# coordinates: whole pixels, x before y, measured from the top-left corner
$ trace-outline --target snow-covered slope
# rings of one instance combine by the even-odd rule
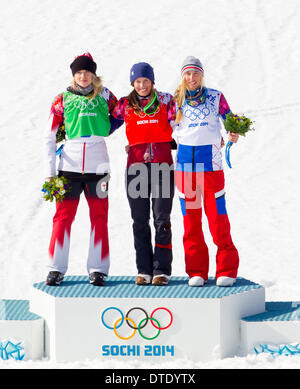
[[[51,1],[47,0],[12,0],[1,5],[0,43],[1,93],[0,116],[1,140],[0,167],[0,298],[28,298],[32,283],[43,280],[47,273],[47,255],[54,205],[43,201],[40,190],[43,180],[43,136],[52,99],[69,84],[71,76],[69,65],[75,56],[89,50],[98,64],[98,74],[103,76],[104,84],[119,97],[130,92],[129,71],[133,63],[144,61],[151,63],[155,70],[156,88],[173,93],[180,80],[180,65],[187,54],[199,57],[204,65],[207,86],[222,90],[233,111],[249,115],[255,122],[256,131],[241,139],[231,150],[232,170],[225,166],[227,207],[232,227],[232,236],[240,254],[240,276],[265,285],[267,300],[300,300],[300,285],[298,276],[300,268],[300,220],[299,115],[300,101],[298,90],[300,86],[300,6],[297,0],[215,0],[211,1],[193,0],[185,3],[180,0],[128,0],[90,0],[84,3],[78,0]],[[108,139],[112,170],[109,223],[112,275],[122,274],[131,275],[136,273],[130,215],[124,188],[124,171],[126,158],[124,126]],[[86,259],[89,235],[88,209],[83,196],[72,231],[69,274],[86,274]],[[180,367],[299,367],[300,359],[257,357],[251,356],[214,362],[209,364],[181,362]],[[184,275],[184,264],[182,242],[182,218],[177,198],[175,198],[172,217],[174,254],[173,275]],[[204,226],[211,255],[210,276],[214,275],[215,250],[205,220]],[[102,364],[96,361],[89,364],[74,364],[67,367],[115,367],[117,362]],[[49,362],[26,362],[23,367],[52,367]],[[165,367],[177,367],[177,361]]]

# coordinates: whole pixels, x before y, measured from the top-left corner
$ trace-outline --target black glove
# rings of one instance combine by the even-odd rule
[[[172,139],[171,143],[170,141],[171,147],[172,150],[176,150],[177,149],[177,145],[176,141],[172,138]]]

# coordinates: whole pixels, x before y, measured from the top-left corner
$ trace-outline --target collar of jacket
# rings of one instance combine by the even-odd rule
[[[204,103],[207,95],[207,88],[203,87],[204,88],[200,88],[194,91],[187,90],[186,93],[186,103],[192,106],[196,106],[200,104]]]
[[[67,88],[67,92],[68,91],[72,93],[77,95],[86,96],[93,92],[94,89],[92,84],[85,88],[83,88],[78,85],[76,85],[76,89],[75,89],[72,87],[71,86]]]

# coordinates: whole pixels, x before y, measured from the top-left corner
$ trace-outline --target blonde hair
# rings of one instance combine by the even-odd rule
[[[183,116],[182,111],[181,109],[184,104],[185,100],[187,87],[186,83],[185,76],[183,76],[181,84],[178,86],[176,90],[174,95],[174,99],[177,105],[178,109],[178,111],[176,117],[175,124],[178,124],[181,120]],[[201,89],[204,85],[204,79],[202,75],[201,74],[200,83],[200,84]]]
[[[102,92],[103,86],[101,77],[97,76],[93,74],[93,78],[92,82],[93,86],[93,91],[89,97],[89,99],[90,101],[94,99],[96,96]],[[77,85],[75,81],[75,75],[72,80],[72,87],[75,91],[77,86]]]

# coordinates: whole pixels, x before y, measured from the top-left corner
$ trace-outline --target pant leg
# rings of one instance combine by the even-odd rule
[[[160,174],[157,181],[152,177],[151,181],[152,203],[152,208],[155,231],[155,244],[153,260],[153,275],[158,275],[162,274],[171,275],[171,268],[173,256],[172,251],[172,241],[171,220],[170,216],[172,208],[174,193],[174,171],[169,169],[170,170],[166,172],[169,177],[163,176]],[[166,184],[167,188],[162,187]]]
[[[87,263],[87,270],[89,274],[93,272],[98,272],[108,275],[110,263],[109,246],[108,223],[108,183],[109,177],[108,175],[99,179],[85,182],[84,192],[89,208],[89,213],[91,224],[91,228],[89,248]]]
[[[71,182],[71,191],[67,193],[63,202],[56,202],[56,211],[53,220],[53,226],[49,249],[49,269],[53,271],[58,271],[64,274],[66,273],[68,266],[71,226],[74,220],[78,206],[80,194],[82,190],[82,185],[78,182]]]
[[[184,230],[183,243],[184,247],[186,272],[190,277],[195,276],[200,276],[205,279],[208,279],[209,263],[209,253],[208,248],[205,242],[204,235],[202,229],[202,209],[200,185],[197,181],[202,180],[201,172],[197,177],[196,172],[187,172],[175,171],[175,180],[177,189],[179,193],[179,197],[183,216]]]
[[[239,257],[238,252],[232,241],[230,230],[230,225],[225,204],[224,179],[224,175],[223,171],[215,171],[211,172],[205,172],[204,187],[203,195],[204,199],[204,208],[208,221],[211,234],[214,242],[217,246],[216,265],[216,277],[225,276],[236,278],[239,264]]]
[[[142,170],[135,174],[129,174],[128,169],[126,171],[126,184],[127,196],[131,212],[131,215],[133,222],[132,226],[133,230],[134,244],[136,255],[136,263],[138,274],[146,274],[153,275],[153,249],[151,239],[151,230],[149,222],[150,220],[150,195],[149,191],[148,170],[142,167]],[[137,197],[137,193],[132,194],[131,184],[135,184],[135,189],[140,190],[143,185],[146,189],[146,193]],[[139,184],[140,179],[141,183]]]

